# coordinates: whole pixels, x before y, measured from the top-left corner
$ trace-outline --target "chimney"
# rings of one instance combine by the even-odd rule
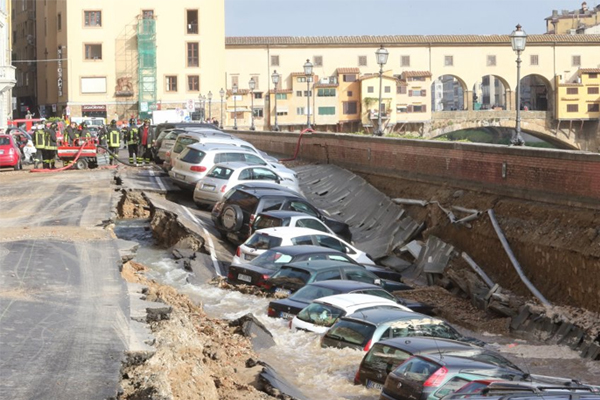
[[[557,10],[552,10],[552,18],[557,18],[559,15],[559,11]]]
[[[584,1],[582,4],[582,13],[586,13],[588,10],[587,2]]]

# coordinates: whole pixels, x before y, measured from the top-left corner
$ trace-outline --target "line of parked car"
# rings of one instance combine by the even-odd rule
[[[192,126],[170,126],[158,136],[156,155],[175,184],[192,192],[194,202],[200,207],[212,206],[211,216],[216,228],[225,238],[238,246],[227,275],[228,282],[235,285],[250,285],[280,296],[269,303],[267,313],[268,317],[285,319],[292,330],[311,332],[321,337],[321,347],[350,348],[365,352],[353,382],[380,391],[380,399],[416,400],[502,398],[600,399],[599,388],[566,379],[531,375],[496,352],[485,348],[485,342],[465,336],[445,321],[436,317],[431,306],[403,298],[401,293],[411,289],[397,272],[381,266],[353,243],[350,227],[314,206],[302,195],[296,173],[248,143],[213,126]]]

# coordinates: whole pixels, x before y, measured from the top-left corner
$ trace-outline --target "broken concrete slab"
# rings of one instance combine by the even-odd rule
[[[392,269],[398,272],[402,272],[414,264],[395,256],[389,256],[379,260],[379,263],[384,266]]]
[[[250,339],[252,346],[255,351],[263,350],[271,347],[276,344],[270,331],[252,314],[249,313],[237,319],[229,322],[229,326],[235,327],[239,328],[235,331]]]
[[[264,362],[260,362],[264,367],[259,377],[260,381],[264,386],[264,391],[274,397],[277,398],[295,400],[308,400],[309,398],[287,381],[284,377],[277,373],[274,369]]]
[[[213,262],[210,256],[206,254],[200,253],[196,253],[195,259],[189,261],[189,268],[192,273],[188,278],[188,282],[192,284],[204,284],[210,281],[218,276],[213,266]]]
[[[405,253],[403,252],[407,252],[416,260],[419,256],[422,250],[423,246],[422,242],[414,240],[413,240],[401,248],[400,247],[400,252]]]
[[[117,247],[123,263],[132,260],[135,256],[139,247],[139,243],[134,241],[130,241],[122,239],[116,239],[115,242]]]

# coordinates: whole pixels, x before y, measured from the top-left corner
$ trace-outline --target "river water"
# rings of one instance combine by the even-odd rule
[[[345,399],[358,400],[379,398],[379,392],[354,385],[353,378],[364,353],[350,349],[320,348],[319,336],[308,332],[291,332],[286,321],[267,317],[266,312],[269,300],[231,290],[222,289],[206,284],[197,285],[188,283],[189,272],[185,270],[173,259],[168,251],[154,246],[150,230],[144,229],[146,221],[119,221],[114,232],[121,238],[140,242],[140,247],[135,260],[149,267],[148,277],[164,284],[172,286],[203,306],[210,317],[232,320],[252,312],[273,334],[277,346],[259,352],[259,358],[269,364],[310,399],[319,400]],[[478,338],[488,343],[488,347],[498,351],[523,369],[535,374],[570,377],[592,384],[600,384],[600,362],[585,361],[575,352],[564,346],[532,344],[522,340],[485,333],[472,332],[456,327],[464,334]]]

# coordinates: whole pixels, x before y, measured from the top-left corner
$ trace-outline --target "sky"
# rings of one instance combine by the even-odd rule
[[[545,18],[551,15],[553,10],[574,10],[580,8],[583,0],[301,0],[225,0],[226,36],[307,36],[388,35],[510,34],[519,22],[527,34],[540,34],[545,32]],[[587,0],[589,8],[596,7],[600,0]]]

